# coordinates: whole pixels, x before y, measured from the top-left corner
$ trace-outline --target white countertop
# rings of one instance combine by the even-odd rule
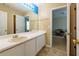
[[[47,32],[43,31],[33,31],[31,32],[26,32],[22,33],[12,34],[8,35],[0,36],[0,52],[2,52],[8,49],[18,45],[22,43],[32,39],[45,33]],[[14,42],[12,41],[11,40],[13,35],[17,35],[21,37],[25,37],[25,38],[19,41]]]

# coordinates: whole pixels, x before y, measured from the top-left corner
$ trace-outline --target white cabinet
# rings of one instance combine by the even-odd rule
[[[32,39],[28,41],[25,43],[25,55],[28,56],[32,56],[36,55],[35,50],[36,52],[36,44],[35,39]]]
[[[19,45],[15,47],[5,51],[1,53],[0,52],[0,56],[24,56],[24,44],[20,44],[22,45]]]
[[[37,54],[43,47],[45,44],[45,35],[43,35],[45,34],[41,35],[35,38],[30,40],[25,43],[25,55],[28,56],[33,56]]]
[[[42,49],[45,44],[45,35],[44,34],[39,36],[36,38],[36,51],[37,53]]]
[[[45,44],[45,35],[44,34],[39,36],[29,40],[19,45],[17,45],[17,46],[5,51],[1,53],[0,52],[0,56],[33,56],[37,54],[43,47]]]
[[[41,42],[41,47],[44,47],[45,43],[45,35],[44,34],[40,36]]]
[[[45,35],[43,35],[45,34],[41,35],[26,42],[25,45],[25,55],[28,56],[33,56],[37,54],[43,47],[45,44]]]

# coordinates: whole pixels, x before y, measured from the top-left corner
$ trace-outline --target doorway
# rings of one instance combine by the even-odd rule
[[[71,56],[75,56],[77,54],[76,51],[77,50],[76,45],[73,44],[73,39],[77,40],[76,39],[76,3],[71,3],[73,4],[68,4],[65,6],[63,6],[52,9],[52,11],[58,9],[65,7],[67,7],[67,30],[66,37],[67,35],[66,45],[67,43],[66,47],[66,49],[67,47],[66,52],[68,56],[70,55]],[[51,48],[53,46],[52,42],[53,36],[53,28],[52,29],[52,39],[50,41],[51,45],[50,43]],[[53,15],[52,18],[53,19]],[[53,20],[52,21],[53,24]],[[53,27],[53,25],[51,26]],[[51,13],[51,15],[52,15],[52,14]],[[59,16],[59,15],[58,14],[58,16]]]
[[[66,37],[67,29],[67,6],[62,6],[62,7],[54,9],[53,11],[52,9],[52,47],[57,49],[63,52],[67,55],[67,49],[66,51],[67,47],[67,35]]]

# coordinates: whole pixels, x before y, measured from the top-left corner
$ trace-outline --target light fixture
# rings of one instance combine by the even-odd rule
[[[36,4],[30,3],[24,3],[25,8],[26,7],[35,13],[38,14],[38,6]]]

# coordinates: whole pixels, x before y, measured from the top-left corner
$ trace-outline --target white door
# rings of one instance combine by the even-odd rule
[[[7,13],[2,11],[0,11],[0,37],[2,35],[6,35],[7,33]]]
[[[25,31],[25,18],[23,16],[17,15],[16,16],[16,33],[26,32]]]

